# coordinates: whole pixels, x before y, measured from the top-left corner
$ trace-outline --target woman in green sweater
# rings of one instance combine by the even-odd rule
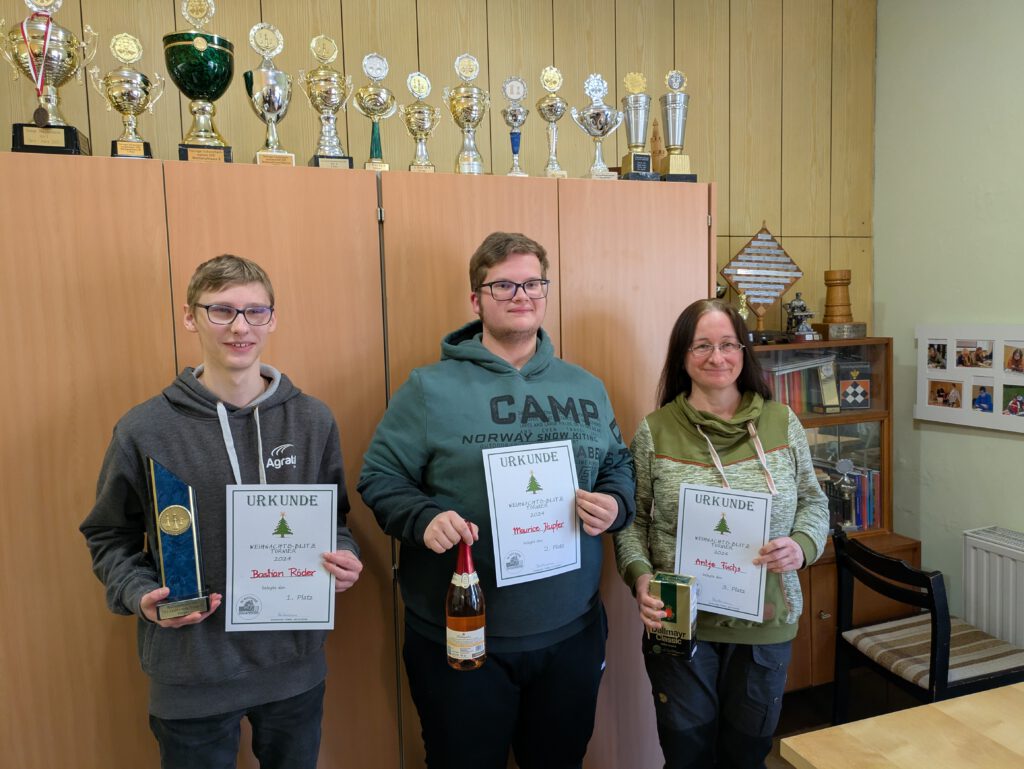
[[[771,495],[768,541],[751,563],[766,570],[764,611],[760,622],[708,612],[698,614],[696,652],[692,660],[652,652],[645,638],[644,661],[652,684],[659,736],[668,769],[724,767],[750,769],[763,767],[778,719],[791,649],[803,603],[796,571],[814,562],[823,551],[828,529],[827,501],[815,478],[804,429],[788,406],[773,401],[755,356],[745,344],[745,324],[734,308],[715,299],[695,302],[681,313],[672,331],[658,394],[661,407],[642,421],[631,444],[637,475],[637,515],[633,524],[614,536],[619,573],[635,593],[645,629],[656,630],[667,615],[661,602],[647,593],[654,571],[674,571],[680,490],[681,484],[759,492]]]

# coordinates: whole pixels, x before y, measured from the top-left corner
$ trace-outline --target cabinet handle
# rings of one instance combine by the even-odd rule
[[[824,620],[830,619],[832,617],[832,613],[822,610],[818,612],[819,619]]]

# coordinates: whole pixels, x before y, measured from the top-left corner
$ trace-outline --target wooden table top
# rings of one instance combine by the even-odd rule
[[[1020,769],[1024,762],[1024,682],[991,690],[782,739],[780,755],[798,769],[966,769],[973,767],[989,769]]]

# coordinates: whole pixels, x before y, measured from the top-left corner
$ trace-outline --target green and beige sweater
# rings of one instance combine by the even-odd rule
[[[815,477],[804,429],[789,407],[748,392],[731,421],[694,409],[683,395],[643,419],[631,444],[637,479],[637,514],[634,523],[615,535],[616,560],[623,579],[632,589],[641,574],[674,569],[680,483],[722,487],[722,478],[714,464],[705,438],[696,430],[698,424],[718,452],[731,488],[771,493],[746,424],[753,423],[764,449],[767,465],[779,493],[772,500],[769,539],[789,535],[801,546],[808,566],[823,552],[829,521],[827,501]],[[767,574],[764,622],[758,623],[701,611],[698,621],[698,637],[708,641],[753,644],[782,642],[795,637],[803,600],[796,571]]]

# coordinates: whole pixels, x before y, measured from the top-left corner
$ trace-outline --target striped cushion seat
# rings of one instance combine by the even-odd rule
[[[877,624],[844,632],[841,636],[859,651],[878,664],[923,689],[928,689],[931,622],[930,614],[922,614],[903,619]],[[950,683],[970,678],[1024,666],[1024,650],[998,639],[955,617],[950,617],[951,630],[948,679]]]

